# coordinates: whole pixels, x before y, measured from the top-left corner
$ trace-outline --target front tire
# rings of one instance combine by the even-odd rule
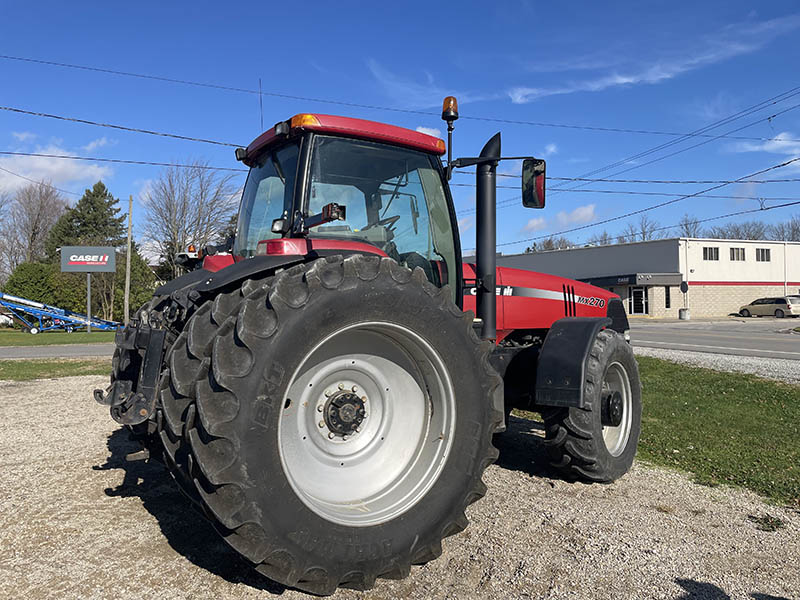
[[[278,273],[273,281],[244,296],[214,336],[209,358],[198,374],[195,399],[179,411],[191,417],[183,422],[191,450],[186,463],[211,520],[227,542],[271,579],[314,593],[330,594],[339,586],[368,590],[378,577],[397,578],[407,577],[411,566],[439,557],[442,539],[466,528],[465,507],[485,494],[481,473],[498,456],[490,438],[503,419],[502,381],[487,361],[492,346],[474,337],[471,314],[461,312],[451,301],[449,290],[433,287],[418,268],[414,273],[389,258],[357,256],[322,259]],[[173,361],[170,378],[183,379]],[[165,411],[170,410],[171,395],[162,395]]]
[[[742,309],[739,314],[741,316],[745,318],[749,318],[751,315],[750,311],[746,309]]]
[[[542,410],[546,432],[545,442],[552,465],[566,473],[569,477],[596,482],[611,482],[625,474],[631,467],[637,448],[641,424],[641,388],[637,364],[630,345],[615,331],[607,329],[598,333],[589,354],[586,366],[584,388],[584,408],[550,408]]]

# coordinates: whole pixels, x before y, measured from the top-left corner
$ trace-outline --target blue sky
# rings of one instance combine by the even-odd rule
[[[432,116],[263,96],[264,124],[268,125],[302,111],[339,114],[443,131],[439,114],[443,95],[457,95],[462,115],[543,123],[678,132],[689,132],[800,85],[800,7],[794,2],[702,2],[681,6],[668,2],[559,3],[530,1],[485,3],[230,3],[2,3],[0,25],[0,54],[118,70],[257,90],[259,77],[265,92],[430,112]],[[257,95],[0,59],[0,105],[230,142],[245,145],[261,132]],[[734,179],[800,155],[800,99],[798,95],[712,131],[716,135],[758,121],[734,135],[780,139],[776,141],[719,139],[646,166],[641,163],[667,154],[667,150],[601,173],[607,177],[627,168],[621,179]],[[494,132],[502,131],[504,154],[545,157],[550,177],[576,177],[675,138],[669,136],[606,132],[461,119],[456,124],[455,155],[473,155]],[[212,165],[237,167],[232,149],[27,116],[0,111],[0,150],[53,153],[155,161],[208,160]],[[505,201],[519,196],[515,189],[498,189],[498,242],[504,243],[553,233],[605,219],[672,198],[587,192],[551,193],[561,182],[551,181],[547,208],[536,212]],[[0,156],[0,167],[34,179],[43,178],[78,194],[100,177],[118,198],[139,197],[159,168],[35,158]],[[662,225],[676,224],[685,212],[702,219],[760,206],[738,196],[800,198],[800,183],[735,184],[713,192],[737,199],[692,198],[647,214]],[[474,246],[473,189],[454,187],[464,249]],[[593,183],[581,188],[687,194],[709,186]],[[629,222],[622,220],[567,235],[579,243],[604,229],[615,235]],[[747,216],[773,222],[800,212],[800,206]],[[0,170],[0,190],[10,191],[27,182]],[[764,177],[800,177],[799,162]],[[523,250],[529,241],[503,245],[505,253]],[[708,138],[695,138],[670,148],[677,151]],[[519,164],[509,163],[502,170],[518,173]],[[134,232],[142,209],[134,207]],[[455,176],[454,182],[471,183],[471,177]],[[515,179],[500,178],[500,184],[515,185]]]

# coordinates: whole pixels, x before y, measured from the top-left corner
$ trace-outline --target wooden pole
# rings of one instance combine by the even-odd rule
[[[128,225],[127,240],[126,267],[125,278],[124,301],[124,324],[128,326],[129,318],[129,307],[130,285],[131,246],[132,228],[132,195],[129,195]]]

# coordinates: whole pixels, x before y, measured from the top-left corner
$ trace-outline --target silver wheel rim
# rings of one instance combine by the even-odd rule
[[[625,449],[630,435],[632,420],[632,396],[629,377],[623,365],[618,362],[612,362],[608,367],[604,376],[602,391],[602,397],[606,398],[610,394],[619,393],[622,401],[622,420],[618,426],[603,426],[602,431],[603,439],[608,452],[615,457],[621,455]]]
[[[401,326],[386,322],[366,322],[345,327],[328,336],[305,356],[289,383],[278,423],[279,452],[284,473],[297,496],[314,512],[327,520],[349,526],[368,526],[387,522],[411,508],[426,494],[438,478],[450,452],[455,426],[455,396],[451,380],[440,354],[419,335]],[[336,429],[342,422],[328,419],[331,402],[344,398],[356,409],[363,407],[363,415],[350,422],[348,426],[358,425],[358,430],[346,433]]]

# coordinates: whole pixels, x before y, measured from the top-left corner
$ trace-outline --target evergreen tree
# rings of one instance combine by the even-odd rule
[[[49,260],[58,260],[57,247],[73,245],[87,245],[120,246],[126,239],[125,215],[117,216],[120,210],[116,205],[117,201],[102,182],[98,181],[91,189],[86,189],[84,194],[75,206],[67,211],[56,223],[46,241],[45,248]]]

